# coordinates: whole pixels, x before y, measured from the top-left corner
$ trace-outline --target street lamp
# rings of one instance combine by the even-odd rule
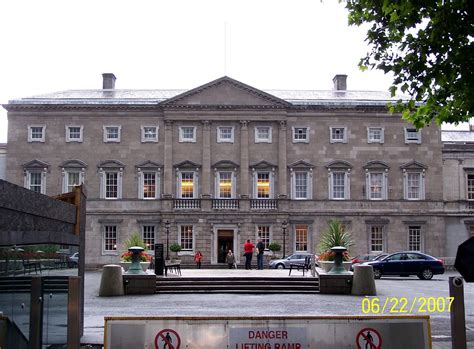
[[[286,251],[285,246],[286,248],[286,236],[287,222],[285,221],[283,221],[281,225],[283,233],[283,258],[285,258]]]
[[[166,234],[166,248],[167,246],[166,255],[166,260],[169,260],[169,234],[170,222],[168,220],[165,222]]]

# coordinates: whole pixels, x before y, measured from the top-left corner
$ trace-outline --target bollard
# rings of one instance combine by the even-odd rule
[[[452,349],[467,349],[466,339],[465,318],[464,296],[463,283],[463,277],[449,277],[449,289],[450,297],[454,297],[454,300],[451,306],[450,312],[451,318],[451,327]]]
[[[124,295],[124,291],[122,275],[122,269],[120,265],[104,265],[102,273],[99,296],[117,296]]]
[[[355,295],[359,295],[374,296],[376,295],[376,289],[373,271],[373,267],[370,265],[355,265],[354,268],[353,281],[351,294]]]

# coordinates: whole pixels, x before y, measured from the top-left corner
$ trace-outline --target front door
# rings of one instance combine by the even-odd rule
[[[235,252],[233,248],[234,232],[233,230],[218,230],[217,235],[217,259],[218,263],[225,263],[226,254],[230,248],[233,252]]]

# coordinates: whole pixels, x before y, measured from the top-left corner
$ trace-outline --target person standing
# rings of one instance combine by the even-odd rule
[[[255,245],[248,239],[244,245],[244,252],[246,259],[245,266],[246,270],[250,270],[251,268],[251,264],[253,252]]]
[[[229,269],[232,269],[234,265],[235,261],[235,257],[231,250],[229,249],[225,259]]]
[[[263,270],[263,263],[264,249],[264,245],[261,239],[258,239],[258,242],[256,246],[257,262],[257,269],[259,270]]]
[[[196,264],[198,269],[201,269],[201,264],[203,257],[202,253],[199,251],[197,251],[194,257],[194,260]]]

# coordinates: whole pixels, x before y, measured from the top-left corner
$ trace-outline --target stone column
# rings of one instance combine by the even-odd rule
[[[287,198],[287,148],[286,144],[287,134],[287,122],[283,120],[280,122],[279,131],[278,154],[278,198]]]
[[[209,199],[211,196],[211,144],[210,146],[211,138],[211,132],[210,121],[202,121],[203,127],[202,138],[203,136],[202,161],[202,177],[201,175],[202,186],[201,191],[203,199]]]
[[[164,177],[163,198],[171,198],[173,195],[172,185],[173,181],[172,174],[173,170],[172,157],[173,132],[172,121],[170,120],[165,120],[165,129],[164,160]]]
[[[248,121],[240,121],[241,128],[240,151],[241,156],[240,159],[240,198],[245,199],[249,198],[249,148]]]

